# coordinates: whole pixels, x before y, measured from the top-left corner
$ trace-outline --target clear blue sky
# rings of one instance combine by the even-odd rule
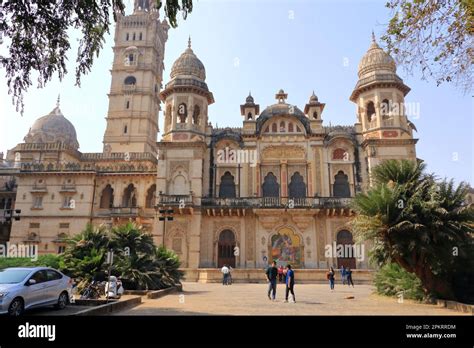
[[[209,109],[211,123],[221,126],[241,126],[242,120],[239,108],[250,90],[261,109],[273,103],[275,92],[282,87],[289,95],[288,102],[303,108],[313,90],[326,105],[323,115],[324,124],[352,124],[356,121],[355,106],[348,99],[357,80],[357,65],[369,46],[371,31],[378,37],[382,34],[389,17],[389,11],[384,7],[386,0],[333,0],[329,1],[309,0],[195,0],[194,9],[186,21],[180,20],[178,29],[170,29],[165,55],[165,84],[169,79],[170,69],[174,61],[186,48],[188,35],[192,37],[193,50],[205,65],[208,85],[217,101]],[[107,110],[113,38],[112,31],[91,73],[83,77],[81,89],[74,86],[74,68],[76,44],[70,52],[68,68],[70,72],[61,84],[56,78],[43,89],[31,89],[25,99],[26,108],[23,116],[15,112],[4,79],[0,80],[0,150],[5,152],[21,141],[35,119],[50,112],[55,106],[57,95],[61,93],[61,108],[66,117],[76,126],[81,152],[101,152]],[[421,81],[420,76],[407,76],[402,67],[398,67],[398,73],[412,89],[405,101],[420,103],[420,118],[413,120],[418,130],[417,156],[427,162],[429,170],[441,177],[452,177],[458,182],[464,180],[474,184],[473,150],[474,146],[473,127],[473,99],[450,85],[437,86],[433,81]],[[71,38],[75,41],[78,35],[71,31]],[[124,0],[130,9],[132,0]],[[5,48],[0,46],[0,52],[5,52]]]

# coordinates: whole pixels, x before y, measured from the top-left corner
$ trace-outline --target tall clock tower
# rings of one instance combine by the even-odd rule
[[[161,91],[165,45],[168,37],[169,26],[166,20],[160,21],[158,11],[155,6],[156,0],[135,0],[133,14],[124,16],[119,15],[116,25],[115,34],[114,59],[111,72],[112,78],[109,96],[109,105],[107,117],[107,125],[103,140],[105,152],[146,152],[155,154],[158,129],[158,115],[160,108],[159,92]]]

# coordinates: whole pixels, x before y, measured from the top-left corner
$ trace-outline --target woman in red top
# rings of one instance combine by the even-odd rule
[[[282,283],[283,281],[283,273],[284,269],[282,265],[280,265],[280,267],[278,269],[278,274],[279,282]]]

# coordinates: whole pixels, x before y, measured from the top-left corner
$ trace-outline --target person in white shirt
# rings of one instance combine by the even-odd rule
[[[226,266],[228,265],[224,265],[221,270],[221,271],[223,274],[223,285],[228,285],[228,278],[230,271],[228,267]]]

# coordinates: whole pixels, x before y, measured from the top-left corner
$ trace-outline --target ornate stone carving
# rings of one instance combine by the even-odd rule
[[[277,225],[280,219],[280,217],[276,215],[269,215],[265,216],[261,216],[259,217],[259,221],[261,224],[265,229],[270,231],[271,230]]]
[[[241,230],[241,221],[230,221],[226,220],[228,221],[215,221],[214,223],[213,232],[214,238],[214,242],[217,243],[219,236],[220,233],[224,230],[228,229],[234,232],[236,238],[236,242],[239,244],[241,240],[240,236]]]
[[[297,159],[306,160],[306,154],[304,148],[298,146],[292,145],[287,146],[270,146],[265,148],[262,152],[262,159]]]

